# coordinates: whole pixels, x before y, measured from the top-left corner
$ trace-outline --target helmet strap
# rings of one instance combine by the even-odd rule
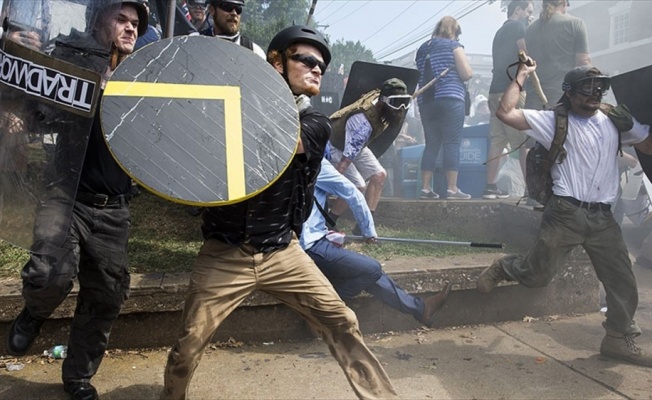
[[[281,57],[283,69],[282,77],[287,83],[291,90],[293,94],[295,94],[292,88],[289,80],[288,71],[288,63],[287,58],[284,49],[281,53]]]

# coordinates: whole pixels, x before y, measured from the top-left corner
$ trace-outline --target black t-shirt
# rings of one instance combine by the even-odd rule
[[[518,49],[517,41],[525,38],[526,27],[524,21],[507,20],[499,30],[497,31],[493,41],[492,51],[493,63],[493,76],[489,92],[492,93],[503,93],[511,82],[506,72],[508,66],[518,61]],[[516,72],[515,67],[510,73],[514,76]]]
[[[87,148],[78,188],[79,192],[83,192],[95,194],[105,194],[111,196],[130,193],[131,187],[131,179],[122,169],[112,156],[104,139],[101,127],[98,106],[98,111],[94,119]]]
[[[307,219],[312,207],[314,187],[326,144],[330,136],[331,128],[327,117],[311,108],[301,114],[301,140],[306,153],[295,155],[290,165],[276,182],[259,194],[248,200],[231,205],[208,208],[203,214],[202,231],[205,239],[216,239],[235,246],[246,244],[252,245],[257,251],[268,252],[287,247],[294,231],[299,236],[303,222]]]

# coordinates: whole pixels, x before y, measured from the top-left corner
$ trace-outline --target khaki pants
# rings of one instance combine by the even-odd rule
[[[488,105],[490,110],[490,131],[489,135],[490,141],[490,145],[495,149],[500,150],[505,149],[509,145],[512,150],[521,147],[528,148],[535,144],[533,139],[528,144],[524,144],[528,138],[524,133],[505,124],[496,117],[496,112],[500,106],[500,102],[504,93],[489,93]],[[524,105],[526,96],[526,92],[521,92],[517,106],[518,109],[522,109]]]
[[[181,336],[171,350],[165,370],[165,386],[161,399],[186,399],[191,377],[199,363],[205,349],[218,327],[237,306],[250,294],[256,290],[261,290],[275,297],[300,314],[314,330],[321,333],[331,352],[340,365],[353,389],[359,398],[397,398],[396,393],[386,373],[379,362],[365,345],[354,313],[341,300],[329,282],[300,247],[295,237],[287,248],[269,253],[256,253],[247,246],[235,247],[216,240],[207,240],[202,247],[194,264],[183,314]]]

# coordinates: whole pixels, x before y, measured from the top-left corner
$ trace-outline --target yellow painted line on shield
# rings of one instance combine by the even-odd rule
[[[104,96],[144,97],[157,98],[197,99],[206,100],[223,100],[225,104],[225,146],[227,174],[228,194],[229,200],[245,197],[245,172],[241,106],[241,94],[240,87],[234,86],[196,85],[182,84],[109,81],[105,89]]]

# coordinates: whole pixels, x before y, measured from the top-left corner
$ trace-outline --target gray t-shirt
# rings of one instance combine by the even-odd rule
[[[585,24],[581,19],[565,14],[553,14],[548,22],[544,22],[539,18],[526,29],[525,40],[528,53],[537,63],[537,68],[536,72],[540,80],[550,108],[556,104],[563,94],[562,85],[565,74],[576,66],[576,53],[588,53],[588,39]],[[542,109],[541,101],[535,93],[530,80],[526,86],[529,95],[526,100],[525,108]]]
[[[507,20],[497,32],[494,38],[492,47],[493,69],[493,76],[489,91],[491,93],[504,93],[511,82],[506,72],[508,66],[518,61],[518,49],[517,41],[525,37],[526,27],[524,21]],[[510,70],[510,74],[514,77],[516,73],[516,67]]]

